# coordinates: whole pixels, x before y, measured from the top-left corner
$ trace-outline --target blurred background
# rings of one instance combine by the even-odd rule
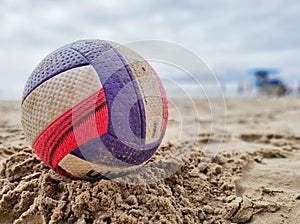
[[[146,0],[97,0],[85,1],[67,0],[63,1],[51,0],[42,1],[38,0],[0,0],[0,99],[10,100],[21,99],[22,92],[27,78],[37,65],[46,55],[63,45],[81,39],[107,39],[123,44],[146,39],[154,39],[174,42],[196,53],[212,70],[216,75],[222,86],[225,96],[232,97],[266,95],[295,95],[299,93],[300,71],[300,1],[294,0],[274,0],[270,1],[254,0],[227,0],[221,1],[187,0],[183,1],[167,0],[162,1]],[[193,85],[189,80],[184,80],[185,74],[173,68],[168,69],[164,68],[158,75],[176,78],[191,90]],[[197,97],[197,90],[193,92]]]

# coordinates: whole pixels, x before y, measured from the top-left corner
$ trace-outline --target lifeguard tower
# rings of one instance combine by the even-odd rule
[[[271,78],[270,76],[278,73],[279,72],[275,69],[255,69],[257,70],[252,70],[251,73],[254,74],[255,78],[255,86],[261,94],[268,95],[272,95],[281,96],[287,93],[287,88],[285,84],[278,78]]]

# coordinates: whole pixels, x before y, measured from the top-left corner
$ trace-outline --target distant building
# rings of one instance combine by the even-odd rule
[[[237,91],[238,91],[239,95],[242,95],[244,92],[244,87],[243,83],[239,83]]]

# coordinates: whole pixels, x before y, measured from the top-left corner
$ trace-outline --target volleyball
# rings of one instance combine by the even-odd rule
[[[119,177],[125,173],[142,166],[151,158],[161,143],[166,130],[168,115],[168,105],[165,91],[161,81],[156,72],[146,60],[134,51],[124,46],[111,41],[99,40],[82,40],[64,46],[47,55],[32,73],[26,82],[22,98],[22,124],[27,140],[39,158],[49,167],[62,175],[75,179],[96,180],[105,177],[110,179]]]

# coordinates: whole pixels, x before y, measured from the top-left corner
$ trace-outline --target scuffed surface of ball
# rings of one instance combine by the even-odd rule
[[[160,145],[166,129],[168,113],[166,93],[158,76],[149,63],[138,54],[126,47],[110,41],[98,40],[85,40],[75,42],[62,47],[48,55],[37,67],[28,79],[23,93],[22,104],[22,123],[27,139],[40,159],[46,163],[52,169],[68,177],[93,180],[103,177],[113,178],[126,171],[142,165],[148,161]]]

